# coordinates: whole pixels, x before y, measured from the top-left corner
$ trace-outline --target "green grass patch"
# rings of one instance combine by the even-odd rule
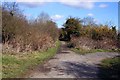
[[[108,50],[98,49],[92,49],[88,50],[79,48],[72,48],[71,50],[79,54],[84,55],[89,53],[102,52],[112,52],[112,50]]]
[[[110,67],[117,64],[120,64],[120,57],[116,57],[114,58],[109,58],[102,61],[101,66],[104,67]]]
[[[55,55],[59,47],[60,43],[58,40],[56,43],[56,47],[50,48],[46,51],[40,52],[36,52],[38,51],[26,54],[14,55],[7,54],[3,54],[2,59],[2,68],[3,66],[2,70],[3,74],[2,72],[2,77],[5,78],[14,78],[18,77],[23,74],[27,71],[28,71],[30,67],[35,66],[44,62],[44,61],[49,59]]]
[[[99,76],[102,78],[119,78],[120,70],[120,56],[118,57],[112,58],[104,59],[100,65],[101,67],[99,71]]]
[[[2,53],[0,53],[0,79],[2,79]]]

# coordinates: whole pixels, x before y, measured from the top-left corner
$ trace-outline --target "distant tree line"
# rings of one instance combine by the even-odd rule
[[[85,47],[89,49],[97,49],[95,48],[100,49],[113,49],[120,48],[120,33],[117,31],[116,26],[110,25],[96,24],[94,20],[95,19],[91,17],[87,17],[82,19],[74,17],[69,17],[63,25],[65,27],[61,28],[59,39],[59,40],[63,41],[67,41],[69,44],[69,46],[79,48],[83,48]]]
[[[59,39],[60,37],[60,40],[63,39],[67,40],[65,39],[68,38],[68,42],[69,41],[71,37],[69,36],[74,36],[72,35],[80,37],[81,36],[85,36],[90,37],[95,40],[100,40],[104,39],[104,37],[110,38],[113,39],[117,39],[119,36],[119,34],[117,34],[116,26],[112,26],[104,25],[100,24],[100,25],[95,24],[94,20],[95,19],[91,17],[87,17],[83,19],[71,17],[70,18],[69,17],[63,25],[65,27],[63,28],[62,29]]]

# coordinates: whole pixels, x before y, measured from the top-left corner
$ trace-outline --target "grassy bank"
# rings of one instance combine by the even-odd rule
[[[55,55],[59,47],[60,43],[58,40],[56,43],[56,47],[50,48],[46,51],[40,52],[35,51],[37,52],[35,52],[22,54],[16,55],[3,54],[2,59],[2,64],[3,68],[2,72],[3,70],[2,77],[5,78],[14,78],[18,77],[26,71],[32,66],[33,66],[43,63],[44,61],[49,59]]]
[[[102,52],[115,52],[113,50],[109,50],[97,49],[92,49],[88,50],[75,48],[72,48],[71,50],[79,54],[84,55],[89,53]]]
[[[120,69],[120,57],[116,57],[114,58],[110,58],[103,60],[101,64],[100,63],[101,69],[100,67],[99,76],[102,78],[119,78],[120,71],[119,67]]]
[[[1,80],[2,76],[2,52],[0,52],[0,80]]]

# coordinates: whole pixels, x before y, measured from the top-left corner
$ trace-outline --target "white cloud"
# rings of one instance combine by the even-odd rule
[[[44,2],[20,2],[19,4],[26,6],[30,8],[38,7],[44,4]]]
[[[18,2],[50,2],[54,0],[52,0],[15,0]]]
[[[13,0],[11,1],[22,2],[26,2],[26,6],[31,7],[36,7],[40,6],[40,5],[45,3],[46,2],[58,2],[65,5],[73,7],[81,8],[88,9],[93,9],[95,5],[93,4],[96,2],[105,2],[106,1],[111,2],[115,1],[113,2],[117,1],[116,2],[119,0]],[[104,8],[108,6],[105,4],[100,4],[99,7]],[[3,1],[8,1],[6,0],[5,0]],[[30,2],[32,3],[29,3]]]
[[[72,2],[77,1],[90,2],[118,2],[120,0],[1,0],[1,2],[16,2],[14,1],[21,2],[61,2],[59,1],[66,2]]]
[[[105,8],[109,5],[104,4],[100,4],[99,7],[101,8]]]
[[[79,8],[92,9],[94,6],[94,2],[91,2],[96,0],[86,0],[88,1],[80,0],[15,0],[18,2],[27,2],[25,4],[27,5],[25,6],[31,7],[35,7],[36,5],[36,8],[39,4],[40,6],[42,2],[43,5],[43,3],[48,2],[58,2],[62,4],[70,6]]]
[[[56,15],[51,16],[51,19],[55,21],[59,20],[63,18],[63,16],[61,15],[56,14]]]
[[[88,16],[92,17],[94,15],[91,13],[89,13]]]
[[[79,8],[92,9],[94,6],[94,2],[88,2],[92,0],[88,0],[86,3],[84,0],[74,0],[68,1],[70,0],[60,0],[59,2],[65,5],[66,5]]]
[[[86,0],[88,1],[82,0],[15,0],[13,1],[22,2],[95,2],[99,0]],[[5,0],[5,1],[6,1],[7,0]]]
[[[65,3],[61,3],[63,4],[74,7],[83,8],[88,9],[92,9],[94,6],[94,4],[90,2],[67,2],[69,3],[63,2]]]

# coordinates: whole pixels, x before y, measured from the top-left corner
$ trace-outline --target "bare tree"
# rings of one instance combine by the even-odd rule
[[[113,25],[114,27],[114,24],[112,20],[109,20],[105,22],[105,25],[112,28]]]
[[[96,25],[95,24],[94,18],[90,17],[87,17],[83,18],[82,22],[83,20],[83,25],[88,26],[86,25],[92,26]]]
[[[15,2],[4,2],[2,5],[2,10],[6,10],[9,11],[10,15],[12,16],[19,11],[18,4]]]
[[[44,12],[43,12],[38,16],[37,21],[40,22],[44,23],[50,20],[50,18],[48,14]]]

